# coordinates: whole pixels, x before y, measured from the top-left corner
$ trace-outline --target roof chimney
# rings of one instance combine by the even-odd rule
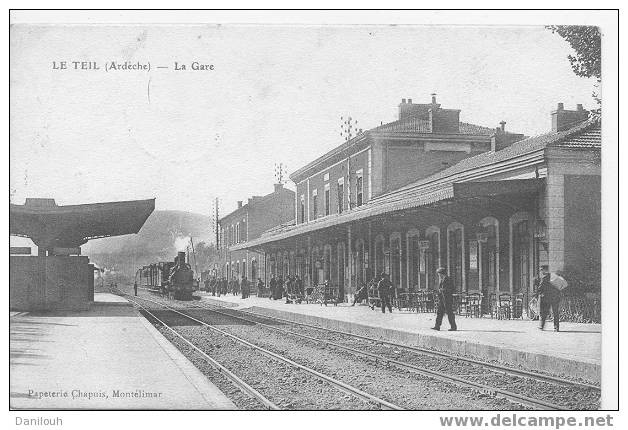
[[[506,133],[505,128],[506,122],[502,120],[500,123],[500,127],[496,127],[495,132],[491,138],[491,150],[495,152],[505,148],[520,140],[524,139],[524,134]]]
[[[559,103],[556,111],[551,112],[552,130],[554,132],[560,132],[568,129],[583,121],[587,120],[589,116],[589,112],[583,109],[583,104],[577,104],[576,110],[564,110],[564,103]]]
[[[237,201],[237,207],[238,209],[242,208],[243,202],[244,201]]]
[[[436,95],[437,95],[436,93],[432,93],[431,96],[432,104],[436,104],[437,103],[436,100]]]
[[[406,103],[406,99],[404,98],[402,98],[402,104],[405,104]]]
[[[412,99],[410,98],[409,97],[407,102],[410,104],[412,104]]]
[[[283,189],[283,184],[281,183],[275,183],[274,186],[274,192],[277,192]]]

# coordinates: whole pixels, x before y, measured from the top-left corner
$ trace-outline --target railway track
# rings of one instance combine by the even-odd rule
[[[254,388],[217,361],[211,357],[178,332],[155,315],[155,314],[135,300],[125,297],[139,309],[156,321],[160,324],[175,336],[194,350],[214,368],[239,389],[244,393],[257,400],[268,409],[273,410],[279,410],[278,406]]]
[[[263,315],[247,311],[235,310],[203,302],[175,302],[177,306],[185,306],[187,310],[193,309],[206,311],[244,322],[249,325],[254,325],[318,345],[323,349],[335,349],[382,364],[389,368],[395,368],[424,376],[430,379],[472,389],[477,392],[483,393],[534,409],[553,410],[596,408],[599,401],[599,387],[589,384],[565,380],[551,376],[519,369],[514,369],[494,363],[488,363],[481,361],[369,337]],[[413,362],[405,357],[394,356],[400,350],[404,350],[409,354],[427,356],[451,362],[461,363],[468,367],[462,367],[458,364],[459,369],[450,370],[450,363],[446,363],[438,369]],[[505,376],[514,377],[527,381],[538,381],[531,396],[511,389]],[[552,390],[557,386],[566,387],[566,392],[560,402],[553,401],[551,390],[548,398],[537,398],[536,393],[542,383],[553,385]],[[592,400],[589,404],[587,398],[579,400],[580,404],[589,406],[573,406],[578,401],[571,401],[573,396],[578,397],[578,393],[572,394],[573,390],[587,390],[598,394],[589,396]],[[478,376],[480,366],[484,372],[489,371],[496,377],[491,383],[485,383],[485,375]],[[318,338],[320,333],[327,333],[333,340]],[[295,326],[293,330],[277,327],[276,322],[286,326]],[[162,306],[172,307],[155,301],[149,300]],[[501,381],[501,387],[495,385],[495,381]],[[351,345],[352,342],[361,342],[357,345]],[[193,318],[198,322],[199,318]]]
[[[569,380],[549,375],[522,369],[518,369],[502,365],[495,363],[487,362],[440,351],[433,350],[370,337],[338,330],[322,327],[300,322],[297,322],[273,316],[269,316],[245,310],[236,311],[254,317],[276,321],[283,323],[306,327],[310,329],[337,334],[371,342],[389,345],[395,347],[422,354],[438,357],[443,357],[489,368],[496,372],[533,379],[543,382],[549,382],[568,387],[574,387],[584,389],[594,390],[601,392],[600,386],[583,382]],[[208,306],[227,310],[231,309],[211,304],[207,304]]]
[[[415,353],[437,357],[444,357],[449,360],[466,363],[473,366],[487,369],[497,376],[504,375],[537,381],[547,384],[552,384],[564,387],[568,387],[572,390],[588,390],[596,393],[599,399],[600,388],[594,385],[573,381],[569,381],[551,376],[519,369],[515,369],[493,363],[489,363],[444,353],[372,338],[331,329],[324,328],[302,323],[297,323],[283,319],[240,310],[236,311],[211,304],[204,303],[203,305],[193,304],[197,308],[206,309],[229,317],[256,324],[266,328],[292,336],[346,351],[356,355],[363,356],[402,369],[447,382],[473,388],[482,392],[487,392],[507,399],[513,402],[537,409],[554,410],[562,410],[566,408],[564,405],[523,394],[507,389],[472,380],[473,372],[469,375],[455,375],[410,363],[367,351],[363,348],[359,349],[331,341],[267,324],[262,320],[272,320],[287,324],[291,324],[311,329],[349,337],[377,344],[385,344]],[[234,315],[235,312],[257,318],[252,320],[238,315]]]
[[[194,322],[237,343],[245,346],[270,358],[302,371],[329,384],[338,390],[355,397],[369,404],[376,405],[378,409],[399,410],[404,409],[392,403],[363,391],[355,387],[302,364],[296,362],[279,354],[257,345],[233,334],[229,333],[164,303],[145,298],[138,299],[158,305],[170,312]],[[157,322],[165,327],[206,359],[209,363],[220,371],[239,388],[247,394],[257,399],[269,409],[279,409],[279,407],[225,367],[219,363],[192,342],[182,335],[160,318],[152,311],[135,299],[123,293],[119,292]]]

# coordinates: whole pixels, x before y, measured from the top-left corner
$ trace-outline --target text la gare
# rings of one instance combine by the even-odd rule
[[[188,70],[188,69],[196,71],[214,71],[214,64],[205,64],[195,61],[188,65],[174,61],[174,70],[177,71]]]

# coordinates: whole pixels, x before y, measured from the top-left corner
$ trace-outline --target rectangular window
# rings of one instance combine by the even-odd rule
[[[300,200],[300,223],[304,223],[305,221],[305,210],[304,195],[301,195]]]
[[[344,178],[340,178],[338,181],[337,196],[338,212],[339,214],[343,212],[344,202]]]
[[[315,220],[317,217],[318,210],[317,195],[317,189],[314,189],[313,191],[312,202],[312,215]]]
[[[329,181],[329,173],[325,173],[327,174],[324,174],[324,181]]]
[[[330,208],[331,204],[330,197],[330,186],[329,184],[325,184],[324,193],[324,203],[325,207],[324,208],[325,212],[325,216],[328,216],[330,213]]]
[[[356,206],[361,206],[363,203],[363,175],[362,170],[360,170],[356,172]]]

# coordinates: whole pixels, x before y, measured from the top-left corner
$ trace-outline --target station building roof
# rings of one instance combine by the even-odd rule
[[[386,194],[375,197],[364,205],[345,212],[324,217],[307,223],[295,225],[267,232],[259,238],[233,248],[238,249],[253,248],[292,237],[339,225],[412,208],[429,205],[443,200],[463,198],[473,195],[492,195],[535,191],[543,184],[543,179],[530,179],[491,181],[484,179],[479,183],[473,180],[486,176],[488,171],[494,170],[500,166],[506,170],[517,166],[520,159],[528,163],[536,161],[541,162],[544,158],[544,149],[551,148],[600,150],[601,146],[601,119],[596,115],[589,119],[578,123],[564,131],[547,133],[521,140],[498,151],[489,151],[462,160],[456,164],[439,172]]]

